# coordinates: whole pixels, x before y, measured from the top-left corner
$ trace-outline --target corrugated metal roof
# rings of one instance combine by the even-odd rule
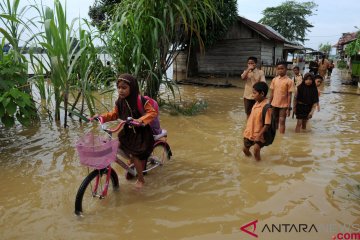
[[[240,21],[247,26],[257,32],[264,37],[268,39],[270,39],[281,42],[288,42],[282,35],[270,27],[247,19],[239,16],[238,19]]]
[[[353,32],[351,33],[343,33],[343,36],[339,38],[338,42],[334,45],[332,46],[334,47],[338,47],[340,45],[344,45],[349,43],[353,41],[357,38],[357,32]]]

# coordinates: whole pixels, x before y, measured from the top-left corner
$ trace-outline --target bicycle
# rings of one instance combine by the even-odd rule
[[[112,138],[112,133],[119,131],[125,124],[137,127],[142,127],[142,125],[131,118],[129,118],[125,121],[121,121],[115,129],[107,129],[101,117],[95,119],[99,121],[102,131],[106,133],[107,138],[95,137],[92,134],[86,135],[77,142],[76,147],[79,154],[80,163],[90,168],[94,168],[82,182],[77,192],[75,200],[75,215],[82,215],[84,204],[88,209],[93,203],[93,198],[104,199],[108,194],[111,180],[111,185],[114,191],[119,188],[119,179],[117,173],[111,166],[114,161],[126,170],[125,178],[129,180],[137,175],[136,170],[132,164],[123,162],[124,157],[117,154],[118,148],[118,140]],[[164,128],[160,135],[154,135],[155,144],[154,144],[152,153],[148,159],[144,161],[143,170],[144,174],[162,165],[171,158],[172,154],[169,144],[166,142],[167,134],[166,130]],[[89,191],[89,198],[84,199],[86,191]]]

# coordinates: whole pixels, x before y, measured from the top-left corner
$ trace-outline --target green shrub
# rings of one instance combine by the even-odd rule
[[[207,107],[208,106],[206,101],[196,100],[189,102],[182,102],[178,103],[172,102],[168,102],[164,104],[167,109],[169,110],[171,116],[172,115],[178,115],[193,116],[200,113],[200,112],[204,111]]]
[[[344,69],[348,66],[347,65],[346,61],[342,60],[339,60],[337,63],[337,68],[340,69]]]
[[[0,63],[0,122],[4,124],[6,127],[10,127],[14,125],[17,119],[21,124],[25,125],[29,124],[32,118],[36,116],[36,110],[30,94],[24,91],[24,89],[27,83],[27,69],[26,64],[19,61],[15,61],[16,54],[12,50],[7,54],[3,54]]]

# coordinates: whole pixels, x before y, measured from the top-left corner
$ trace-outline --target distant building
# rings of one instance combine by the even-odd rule
[[[336,54],[339,55],[342,60],[345,56],[345,46],[355,40],[356,40],[357,36],[357,32],[348,33],[350,32],[346,33],[343,33],[336,44],[331,47],[336,47]]]
[[[360,34],[360,31],[356,32],[348,33],[343,33],[336,44],[332,46],[336,48],[337,52],[337,56],[338,54],[342,60],[343,59],[347,61],[348,72],[350,73],[351,79],[350,84],[356,84],[360,87],[360,51],[356,54],[352,56],[347,56],[345,52],[346,46],[357,39],[359,34]]]

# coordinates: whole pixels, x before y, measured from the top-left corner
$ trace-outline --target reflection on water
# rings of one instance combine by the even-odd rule
[[[116,166],[120,179],[120,191],[99,202],[98,210],[82,218],[74,217],[73,210],[76,191],[87,172],[86,168],[80,166],[74,147],[75,140],[91,128],[72,121],[68,130],[44,121],[38,126],[28,129],[20,127],[0,132],[1,165],[0,198],[0,239],[96,239],[249,239],[253,238],[240,230],[241,226],[255,219],[259,221],[256,232],[261,239],[331,239],[339,230],[320,228],[318,233],[278,233],[260,232],[265,224],[297,224],[304,223],[318,225],[333,224],[340,228],[342,224],[360,224],[360,166],[359,162],[360,126],[358,122],[360,115],[359,96],[331,93],[331,91],[359,91],[352,87],[341,85],[335,70],[331,84],[326,82],[320,101],[322,110],[315,114],[306,133],[294,134],[295,120],[289,119],[287,123],[287,131],[284,136],[278,135],[273,145],[263,149],[261,162],[245,157],[241,151],[245,116],[243,109],[241,88],[222,89],[209,87],[181,86],[180,90],[184,99],[193,98],[207,100],[208,108],[205,113],[194,117],[174,116],[161,112],[161,123],[169,132],[169,140],[174,156],[168,164],[146,176],[147,186],[140,192],[133,190],[133,183],[125,180],[123,170]]]

